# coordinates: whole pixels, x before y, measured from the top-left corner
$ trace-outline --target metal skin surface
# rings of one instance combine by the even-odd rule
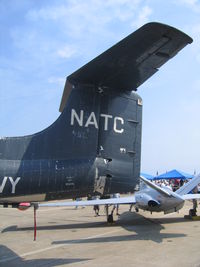
[[[68,198],[73,198],[97,193],[108,194],[116,192],[122,192],[133,191],[138,181],[140,169],[141,131],[142,109],[140,97],[134,93],[118,93],[111,90],[104,92],[99,92],[98,88],[94,87],[84,87],[81,86],[73,88],[65,109],[56,122],[45,130],[36,134],[28,136],[12,138],[5,138],[0,140],[0,202],[3,203],[21,202],[24,196],[29,196],[26,201],[41,201],[41,199],[35,199],[35,195],[45,195],[45,200]],[[23,196],[17,200],[19,196]]]
[[[13,138],[0,138],[0,204],[28,202],[68,198],[75,198],[95,194],[105,195],[118,192],[122,193],[134,191],[139,180],[141,147],[142,100],[134,91],[157,71],[164,64],[178,53],[183,47],[192,42],[191,38],[179,30],[164,24],[153,22],[145,25],[125,38],[103,53],[67,77],[60,108],[61,114],[57,121],[43,131],[33,135]]]
[[[166,196],[162,195],[161,193],[147,186],[145,186],[140,192],[135,194],[135,199],[136,203],[135,207],[139,209],[146,210],[152,212],[160,212],[169,213],[177,211],[183,207],[184,203],[184,199],[182,199],[179,195],[172,192],[168,188],[164,188],[165,191],[170,193],[172,195]]]

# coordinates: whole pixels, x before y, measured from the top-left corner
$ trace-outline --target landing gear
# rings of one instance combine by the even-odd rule
[[[187,215],[183,216],[187,219],[198,220],[200,219],[200,216],[197,216],[197,200],[195,199],[193,199],[193,208],[189,210],[189,215]]]
[[[195,199],[193,199],[193,208],[189,210],[189,216],[193,217],[196,216],[197,216],[197,208],[198,204],[197,206],[197,200]]]
[[[196,209],[190,209],[189,212],[189,216],[192,217],[197,216],[197,215],[196,211],[197,213]]]
[[[107,220],[108,223],[113,223],[114,222],[113,218],[113,214],[109,214],[111,215],[108,215]]]
[[[114,223],[113,217],[113,213],[112,211],[110,215],[109,212],[109,208],[107,204],[105,207],[106,211],[107,223]]]

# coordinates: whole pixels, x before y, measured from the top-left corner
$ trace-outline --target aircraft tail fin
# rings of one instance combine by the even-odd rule
[[[199,174],[192,179],[191,180],[191,181],[187,183],[178,189],[176,192],[178,194],[181,196],[182,196],[189,193],[191,191],[200,183],[200,174]]]
[[[167,196],[169,196],[167,197],[174,195],[170,192],[169,192],[163,188],[162,188],[159,186],[153,183],[147,179],[142,176],[140,176],[140,179],[148,186],[162,194],[162,195]]]
[[[70,89],[69,84],[75,85],[78,84],[84,84],[86,85],[91,84],[102,87],[109,88],[113,88],[116,90],[128,91],[137,90],[137,88],[149,78],[157,72],[160,67],[173,57],[183,48],[188,44],[192,42],[192,38],[179,30],[164,24],[152,22],[143,26],[113,46],[67,77],[67,81],[64,90],[60,106],[60,112],[62,112],[66,104]]]

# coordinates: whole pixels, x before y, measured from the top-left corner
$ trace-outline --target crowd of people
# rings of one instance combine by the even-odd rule
[[[114,204],[111,212],[111,214],[114,214],[114,211],[116,211],[116,215],[120,216],[119,211],[119,206],[117,203],[115,206]],[[95,205],[94,204],[93,209],[95,213],[95,216],[100,216],[99,212],[100,210],[100,209],[99,205]],[[110,196],[112,198],[119,198],[120,196],[120,194],[118,193],[116,193]],[[100,198],[96,196],[91,199],[96,199]]]
[[[178,189],[186,183],[188,182],[187,180],[179,179],[174,179],[166,180],[168,179],[164,179],[160,180],[153,180],[153,182],[157,185],[166,187],[172,190],[172,191],[176,191]]]
[[[116,210],[116,215],[120,216],[119,211],[119,205],[117,204],[115,205],[111,205],[113,206],[112,209],[111,213],[112,213],[113,215]],[[100,216],[99,211],[100,213],[100,206],[98,205],[94,205],[93,208],[95,215],[96,216]],[[89,200],[95,200],[100,198],[100,196],[90,196],[86,199]],[[114,193],[116,194],[113,194],[109,197],[114,198],[119,198],[120,196],[120,194],[118,193]],[[81,198],[72,199],[75,201],[76,199],[76,201],[80,201],[83,199]],[[79,208],[77,207],[79,206],[75,206],[75,209]],[[84,206],[81,207],[84,208]],[[105,207],[104,208],[105,210]]]

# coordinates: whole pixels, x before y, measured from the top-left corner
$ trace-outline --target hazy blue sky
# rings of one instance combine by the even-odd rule
[[[51,124],[59,115],[58,110],[66,77],[80,67],[130,33],[147,22],[154,21],[165,23],[180,29],[192,37],[194,42],[183,50],[175,57],[161,68],[159,72],[146,82],[138,89],[138,93],[142,96],[144,105],[143,114],[142,163],[142,171],[154,174],[157,170],[161,173],[174,168],[193,173],[194,169],[200,172],[200,55],[200,0],[170,0],[166,1],[150,0],[89,0],[85,1],[79,0],[0,0],[0,136],[14,136],[30,134],[42,130]]]

